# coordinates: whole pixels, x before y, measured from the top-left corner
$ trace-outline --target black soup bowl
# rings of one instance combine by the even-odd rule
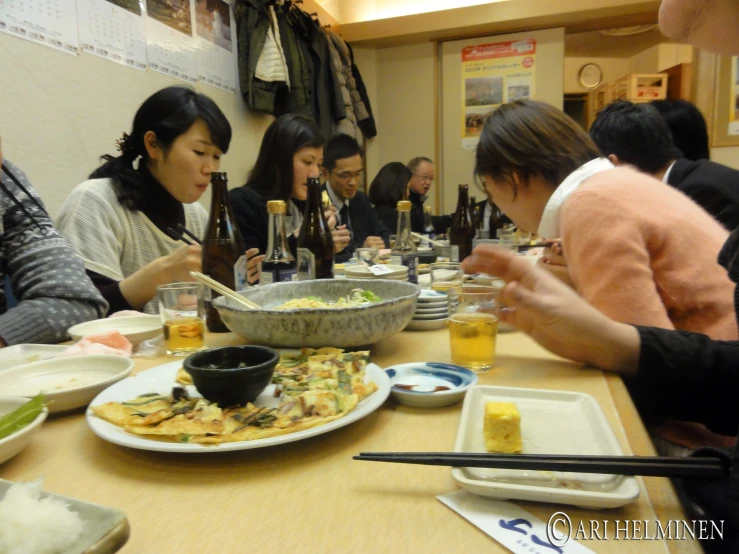
[[[262,346],[244,345],[242,346],[230,346],[215,348],[192,354],[183,361],[184,369],[191,375],[195,387],[204,398],[223,407],[234,405],[244,405],[255,400],[262,391],[269,385],[280,356],[276,350]]]

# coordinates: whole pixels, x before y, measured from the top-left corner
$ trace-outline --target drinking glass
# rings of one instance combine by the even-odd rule
[[[168,355],[184,355],[202,349],[204,345],[204,332],[205,328],[203,296],[203,286],[196,283],[183,283],[173,283],[157,287],[157,296],[160,314],[162,320],[166,351]]]
[[[430,289],[442,292],[447,292],[451,289],[462,286],[464,282],[464,271],[460,263],[456,262],[438,262],[430,264]]]
[[[366,248],[357,248],[355,253],[357,260],[360,265],[371,265],[371,262],[377,262],[377,258],[379,254],[378,249],[374,248]]]
[[[453,289],[448,292],[449,304],[449,321],[451,356],[454,364],[463,366],[476,372],[485,372],[494,366],[498,321],[500,288],[495,286],[465,285],[461,287]]]
[[[499,245],[504,248],[508,249],[515,250],[515,237],[516,229],[502,229],[498,231]]]

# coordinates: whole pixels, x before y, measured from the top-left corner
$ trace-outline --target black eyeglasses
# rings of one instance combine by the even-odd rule
[[[25,207],[22,202],[18,200],[0,180],[0,188],[23,213],[27,217],[41,230],[43,231],[43,227],[41,225]],[[13,174],[5,164],[2,164],[2,172],[6,174],[17,187],[24,192],[39,209],[43,214],[47,214],[44,208]]]
[[[347,181],[353,178],[360,179],[365,175],[365,170],[361,170],[355,173],[353,173],[348,171],[340,173],[334,173],[335,176],[342,180]]]

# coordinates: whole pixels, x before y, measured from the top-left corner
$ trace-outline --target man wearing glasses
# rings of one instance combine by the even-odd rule
[[[433,161],[426,157],[416,157],[408,162],[407,167],[412,171],[412,175],[409,185],[409,199],[412,203],[411,216],[411,223],[412,231],[418,233],[424,233],[424,214],[423,203],[427,200],[427,196],[435,177]]]
[[[383,223],[379,221],[366,194],[359,190],[365,173],[361,156],[361,148],[355,139],[345,134],[339,134],[330,139],[324,149],[322,175],[326,182],[324,188],[337,212],[339,226],[343,226],[351,234],[351,239],[347,247],[335,255],[335,261],[342,262],[349,260],[357,248],[366,247],[381,249],[389,246],[389,231]]]

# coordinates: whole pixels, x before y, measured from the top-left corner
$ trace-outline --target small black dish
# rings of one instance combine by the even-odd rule
[[[183,361],[184,368],[192,377],[194,385],[204,398],[221,406],[242,405],[255,400],[264,389],[269,385],[276,366],[279,361],[279,353],[273,349],[261,346],[243,345],[245,346],[230,346],[215,348],[192,354]],[[246,364],[246,367],[237,367],[241,364]]]
[[[435,263],[438,257],[438,253],[432,252],[430,253],[419,253],[419,263],[428,264]]]

